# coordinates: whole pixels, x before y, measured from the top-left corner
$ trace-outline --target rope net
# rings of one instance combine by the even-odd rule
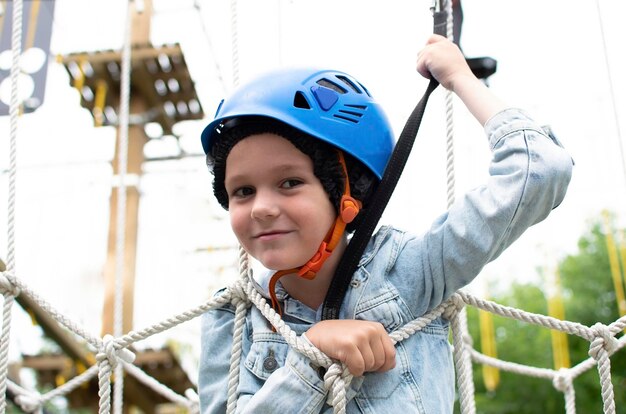
[[[617,339],[616,335],[626,328],[626,315],[609,325],[597,324],[589,326],[532,313],[478,298],[460,290],[448,300],[427,314],[410,322],[389,334],[393,342],[398,343],[419,331],[436,318],[442,316],[451,321],[460,406],[463,413],[476,413],[471,375],[471,361],[491,366],[512,373],[551,380],[554,388],[564,394],[567,414],[575,413],[575,398],[573,382],[577,377],[596,366],[600,376],[604,414],[616,413],[610,369],[610,356],[626,346],[626,335]],[[164,386],[132,364],[134,355],[128,348],[133,344],[193,319],[207,311],[232,303],[236,308],[233,349],[228,387],[228,412],[233,412],[236,405],[236,391],[239,374],[243,325],[248,308],[255,305],[291,347],[309,358],[314,363],[327,368],[323,383],[328,393],[327,403],[334,407],[334,413],[346,413],[346,392],[353,378],[345,366],[331,359],[292,331],[255,288],[251,280],[247,260],[242,259],[240,278],[221,293],[202,304],[151,326],[116,337],[108,335],[102,338],[88,334],[87,330],[60,313],[49,303],[8,270],[0,274],[0,287],[6,304],[20,294],[30,297],[61,325],[81,337],[95,350],[97,364],[63,385],[44,394],[25,389],[7,379],[7,386],[17,396],[15,401],[25,412],[35,412],[54,397],[65,395],[97,375],[99,379],[100,413],[111,413],[111,375],[118,366],[169,400],[186,408],[192,413],[199,412],[198,397],[191,391],[183,396]],[[489,357],[474,349],[462,316],[464,308],[468,305],[504,317],[578,336],[590,342],[589,358],[570,368],[555,370],[522,365]],[[6,341],[10,327],[10,320],[3,320],[2,341]],[[469,373],[469,378],[461,378],[461,373]],[[7,364],[2,367],[6,379]]]
[[[116,381],[116,404],[111,404],[112,375],[120,379],[122,370],[170,401],[185,408],[191,413],[199,413],[199,399],[192,389],[181,395],[160,383],[133,364],[134,355],[129,346],[196,318],[207,311],[232,303],[236,309],[228,388],[227,413],[234,413],[236,406],[244,322],[249,307],[256,306],[290,346],[327,370],[324,379],[324,386],[328,393],[327,402],[337,414],[346,413],[347,392],[353,378],[346,366],[333,360],[292,331],[255,288],[252,282],[247,253],[240,248],[239,258],[240,277],[220,294],[195,307],[138,331],[99,337],[61,313],[17,276],[14,261],[15,229],[14,219],[15,210],[17,127],[19,108],[17,97],[17,76],[21,40],[22,0],[14,0],[12,41],[13,61],[11,69],[12,86],[8,215],[8,267],[0,272],[0,292],[4,297],[0,343],[0,414],[6,411],[6,390],[13,392],[15,403],[24,411],[30,413],[40,412],[46,403],[54,398],[66,395],[97,376],[99,391],[99,413],[122,412],[121,391],[122,381]],[[451,325],[460,407],[462,413],[476,413],[472,375],[472,361],[517,374],[551,380],[554,388],[564,394],[566,414],[575,414],[575,395],[573,383],[577,377],[596,366],[599,373],[604,414],[616,413],[611,375],[611,355],[626,346],[626,336],[617,339],[616,335],[626,328],[626,315],[609,325],[597,324],[590,326],[523,311],[478,298],[461,290],[427,314],[410,322],[389,334],[395,344],[418,332],[439,316],[449,319]],[[11,325],[11,309],[17,295],[24,295],[36,303],[56,322],[82,339],[96,354],[96,363],[81,374],[45,394],[26,389],[8,379],[8,348]],[[501,316],[581,337],[590,343],[589,358],[571,368],[555,370],[528,366],[501,360],[483,354],[473,348],[473,342],[468,332],[465,308],[468,305]],[[454,197],[451,100],[447,99],[448,139],[448,202],[452,204]],[[236,1],[232,1],[233,27],[236,27]],[[128,79],[121,94],[128,100]],[[238,57],[234,54],[233,65],[236,70]],[[232,40],[236,47],[236,29]],[[123,249],[118,249],[119,256],[123,257]],[[233,81],[238,82],[237,70]]]

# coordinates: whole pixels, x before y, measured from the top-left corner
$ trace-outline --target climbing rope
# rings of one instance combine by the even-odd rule
[[[454,122],[453,118],[454,114],[453,103],[453,94],[451,90],[445,89],[445,96],[446,122],[446,167],[447,189],[447,207],[450,208],[453,204],[455,200],[455,184],[454,153]],[[446,37],[453,42],[454,35],[453,30],[454,22],[453,24],[452,0],[445,0],[446,22]]]
[[[239,380],[240,360],[241,360],[243,344],[243,330],[249,302],[244,292],[239,285],[232,303],[236,307],[233,334],[233,344],[231,354],[228,383],[227,414],[234,413],[236,409],[237,391]],[[239,263],[240,275],[244,277],[248,277],[249,269],[249,264],[247,252],[240,245],[239,250]]]
[[[19,60],[21,54],[22,26],[22,18],[23,4],[22,0],[15,0],[13,4],[12,29],[12,62],[10,74],[11,80],[10,125],[10,163],[8,201],[8,224],[7,273],[15,273],[15,211],[16,189],[17,155],[17,133],[20,104],[18,100],[18,92]],[[1,292],[4,298],[3,305],[2,332],[0,339],[0,397],[0,413],[4,413],[6,406],[5,396],[7,387],[8,354],[11,324],[11,311],[15,296],[19,295],[19,290],[14,288],[11,283],[2,279]]]
[[[126,205],[127,199],[126,182],[128,161],[130,90],[131,64],[131,25],[133,12],[136,5],[132,0],[127,3],[127,11],[121,60],[119,135],[117,154],[119,185],[117,189],[116,243],[115,248],[116,265],[115,270],[114,322],[113,331],[115,336],[120,336],[123,332],[125,254],[126,222]],[[123,395],[124,381],[123,368],[122,364],[115,364],[114,400],[114,414],[122,414],[123,406]],[[101,400],[108,391],[109,376],[104,380],[102,370],[99,379]]]
[[[553,386],[565,394],[567,414],[575,413],[572,382],[575,378],[597,365],[600,375],[605,414],[615,414],[615,408],[610,377],[610,355],[626,347],[626,336],[616,340],[615,335],[626,327],[626,316],[607,326],[599,324],[589,327],[573,322],[559,320],[551,317],[527,312],[480,299],[461,291],[428,314],[409,323],[389,334],[395,344],[407,338],[420,330],[440,315],[450,319],[456,348],[461,341],[468,350],[474,361],[514,373],[552,380]],[[282,336],[291,347],[311,359],[315,364],[327,368],[324,384],[328,392],[328,401],[334,408],[334,413],[345,413],[347,389],[352,379],[345,366],[335,362],[290,329],[256,289],[250,278],[250,271],[246,270],[238,280],[218,295],[201,305],[139,331],[132,331],[118,338],[110,336],[101,339],[88,336],[84,337],[97,349],[97,365],[48,394],[40,395],[31,391],[24,391],[9,381],[12,390],[23,397],[16,400],[25,411],[32,413],[33,401],[38,401],[40,405],[56,396],[65,395],[100,372],[101,377],[108,378],[112,368],[120,364],[130,373],[155,389],[170,400],[197,409],[197,399],[181,396],[159,384],[131,364],[134,355],[127,349],[130,345],[189,321],[212,309],[220,308],[231,302],[237,309],[242,303],[245,309],[253,303]],[[533,367],[502,361],[483,355],[472,349],[471,340],[460,335],[458,314],[466,304],[505,317],[510,318],[579,336],[590,342],[590,358],[571,368],[557,371]],[[30,297],[59,322],[81,336],[86,332],[57,313],[30,288],[17,280],[15,286],[25,295]],[[110,409],[110,395],[104,395],[100,412],[108,413]],[[460,402],[470,397],[460,390]],[[236,381],[229,377],[229,390]],[[241,267],[245,270],[249,265],[244,262]],[[105,383],[102,389],[109,389]]]
[[[453,354],[455,362],[460,405],[462,414],[472,414],[476,412],[474,394],[475,394],[473,378],[471,357],[468,351],[471,346],[471,340],[467,326],[467,314],[463,305],[457,302],[452,312],[447,315],[452,325],[453,341]],[[446,175],[447,197],[447,207],[450,208],[455,202],[456,183],[455,174],[454,119],[453,95],[452,91],[445,89],[446,133]],[[445,0],[446,30],[446,36],[449,40],[454,41],[454,26],[452,4],[452,0]]]
[[[239,84],[239,55],[238,32],[238,4],[237,0],[231,0],[230,4],[231,6],[231,49],[232,71],[233,77],[232,84],[236,88]]]
[[[615,91],[610,62],[609,60],[608,49],[605,34],[600,1],[596,0],[596,7],[602,44],[602,48],[604,57],[608,86],[608,92],[610,97],[616,134],[622,168],[622,173],[625,180],[626,180],[626,159],[624,155],[624,149],[620,125],[618,107],[615,95]]]
[[[228,382],[227,399],[227,405],[226,414],[235,414],[238,396],[237,391],[239,382],[240,364],[243,346],[243,331],[247,310],[250,304],[244,291],[239,286],[232,304],[236,307],[233,334],[233,343],[231,351]],[[232,85],[235,89],[239,83],[239,53],[238,30],[238,4],[237,0],[231,0],[230,4],[231,8],[231,57],[233,78]],[[247,277],[250,271],[249,266],[249,258],[247,253],[241,244],[238,249],[239,257],[239,269],[242,280]]]
[[[207,44],[208,50],[212,57],[211,59],[214,63],[214,67],[216,75],[224,93],[225,93],[227,89],[223,76],[221,66],[217,57],[209,31],[205,22],[202,16],[202,8],[200,0],[194,0],[193,6],[196,10],[205,39]]]

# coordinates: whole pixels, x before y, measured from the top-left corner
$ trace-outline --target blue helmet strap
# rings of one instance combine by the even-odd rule
[[[376,191],[373,195],[369,206],[361,212],[363,216],[362,221],[356,230],[338,265],[323,304],[322,315],[323,320],[339,318],[339,311],[352,277],[357,268],[362,255],[395,188],[408,159],[421,123],[429,97],[440,83],[432,77],[423,96],[409,117],[395,146],[380,183]],[[445,23],[446,15],[444,11],[434,13],[434,33],[439,34],[445,34]]]

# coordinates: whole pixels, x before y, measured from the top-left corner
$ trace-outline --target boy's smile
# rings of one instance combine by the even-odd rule
[[[225,185],[228,194],[231,225],[238,239],[248,253],[258,260],[268,269],[281,270],[302,266],[311,258],[335,221],[336,213],[319,179],[314,175],[312,160],[286,139],[272,133],[264,133],[247,137],[235,145],[228,155],[226,164]]]

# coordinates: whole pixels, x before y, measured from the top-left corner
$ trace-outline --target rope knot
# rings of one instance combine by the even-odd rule
[[[465,305],[464,301],[460,294],[456,293],[448,299],[446,308],[443,314],[444,318],[450,320],[455,317],[458,313]]]
[[[15,285],[11,282],[4,272],[0,275],[0,292],[4,295],[10,295],[16,297],[20,294],[20,289]]]
[[[557,372],[556,372],[552,380],[554,386],[559,392],[565,393],[569,389],[571,389],[573,380],[570,374],[569,369],[562,368]]]
[[[619,342],[610,331],[609,327],[601,323],[597,323],[591,327],[591,331],[593,332],[594,338],[591,342],[589,352],[588,354],[597,361],[599,358],[599,353],[601,349],[604,349],[609,355],[619,348]]]
[[[32,413],[37,411],[41,407],[42,403],[41,397],[39,394],[31,393],[23,393],[15,397],[15,402],[26,412]]]
[[[336,408],[338,404],[346,401],[346,390],[350,383],[351,375],[346,367],[339,363],[333,363],[327,370],[324,376],[324,388],[328,391],[327,404]]]
[[[231,303],[236,306],[239,302],[250,303],[245,287],[246,283],[242,278],[228,288],[231,290]]]
[[[131,363],[135,360],[135,354],[129,350],[125,348],[117,348],[117,345],[113,336],[107,334],[104,337],[102,346],[100,350],[96,355],[96,359],[99,363],[107,360],[113,369],[116,368],[119,360],[123,360],[124,362]]]

